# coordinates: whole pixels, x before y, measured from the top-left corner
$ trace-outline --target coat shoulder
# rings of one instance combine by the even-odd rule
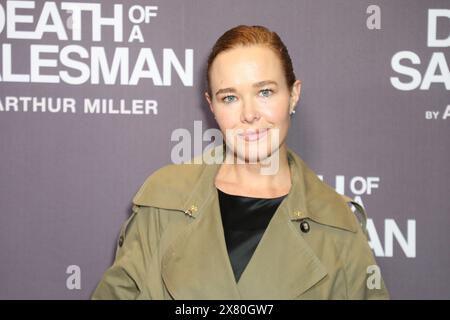
[[[189,190],[191,190],[193,185],[198,179],[201,174],[203,169],[203,165],[197,164],[169,164],[160,168],[148,176],[135,195],[132,200],[133,204],[140,206],[151,206],[169,209],[181,209],[187,196]]]

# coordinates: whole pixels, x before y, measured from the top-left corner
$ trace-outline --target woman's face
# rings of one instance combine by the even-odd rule
[[[211,110],[214,114],[229,149],[242,161],[253,163],[266,159],[279,149],[285,148],[285,142],[290,124],[290,113],[294,108],[299,98],[301,85],[298,79],[291,88],[288,87],[280,59],[269,47],[256,46],[241,46],[219,53],[213,62],[210,69],[210,85],[212,97],[205,91],[205,95]]]

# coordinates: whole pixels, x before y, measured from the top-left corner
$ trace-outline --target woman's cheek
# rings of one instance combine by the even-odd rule
[[[216,113],[216,120],[221,123],[221,126],[227,128],[233,128],[239,120],[240,119],[240,115],[237,108],[230,108],[222,107],[220,111]]]
[[[271,122],[278,125],[285,121],[286,119],[286,115],[287,111],[286,108],[279,104],[274,104],[264,110],[263,114],[267,121]]]
[[[239,119],[238,117],[236,120],[236,116],[235,113],[230,110],[221,110],[220,112],[216,113],[216,119],[219,125],[219,126],[222,130],[234,128],[236,121],[240,120]]]

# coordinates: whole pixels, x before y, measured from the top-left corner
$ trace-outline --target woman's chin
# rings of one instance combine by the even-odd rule
[[[250,145],[243,149],[239,148],[237,148],[237,152],[234,153],[237,155],[238,161],[238,165],[239,163],[243,163],[254,164],[263,163],[268,160],[272,156],[273,152],[274,151],[269,148],[263,148],[256,146]]]

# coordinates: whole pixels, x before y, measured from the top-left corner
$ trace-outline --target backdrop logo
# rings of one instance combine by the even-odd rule
[[[158,17],[157,13],[158,7],[133,5],[127,11],[122,4],[107,4],[113,8],[113,14],[107,17],[104,13],[105,4],[97,3],[64,2],[58,3],[46,0],[38,11],[34,5],[43,3],[32,1],[8,1],[0,6],[0,34],[2,38],[1,53],[2,57],[1,61],[2,69],[0,76],[0,82],[49,83],[63,83],[71,85],[92,84],[104,84],[137,85],[145,79],[155,86],[170,86],[172,82],[172,71],[176,74],[184,86],[193,86],[193,49],[185,49],[181,60],[172,48],[162,48],[156,55],[150,47],[143,47],[136,51],[120,44],[125,43],[144,43],[145,39],[141,28],[142,24],[148,24]],[[16,39],[26,40],[29,69],[26,73],[14,71],[25,63],[18,53],[23,51],[23,42]],[[59,44],[30,43],[29,40],[50,40],[54,43],[55,38]],[[103,46],[106,40],[114,43],[110,48]],[[112,32],[112,39],[106,37]],[[91,33],[87,27],[91,25]],[[14,40],[12,44],[9,40]]]
[[[399,74],[409,79],[403,82],[399,77],[394,76],[389,79],[394,88],[404,91],[410,91],[418,88],[421,90],[429,90],[432,84],[443,84],[446,90],[450,90],[450,73],[444,52],[440,51],[433,52],[423,77],[420,71],[413,66],[422,64],[422,61],[417,53],[406,50],[395,53],[391,60],[392,69]],[[446,48],[450,47],[450,15],[450,10],[446,9],[429,9],[428,14],[427,47],[436,48]],[[447,38],[438,37],[438,32],[441,31],[439,34],[445,33]],[[443,29],[438,31],[438,25]],[[448,20],[442,21],[439,25],[438,20]]]
[[[384,225],[377,229],[372,219],[368,217],[366,227],[369,238],[369,245],[373,250],[376,257],[393,257],[394,253],[395,240],[402,250],[405,256],[409,258],[416,258],[416,219],[407,219],[406,224],[406,229],[398,227],[405,223],[390,219],[384,219]],[[364,207],[363,201],[362,197],[368,197],[373,195],[380,186],[380,177],[374,176],[370,176],[366,177],[362,176],[346,177],[342,175],[335,175],[335,190],[340,194],[353,194],[353,200],[357,202]],[[384,237],[384,242],[380,236],[380,229],[383,229]],[[324,176],[317,175],[322,181]],[[371,217],[371,210],[366,213]]]

